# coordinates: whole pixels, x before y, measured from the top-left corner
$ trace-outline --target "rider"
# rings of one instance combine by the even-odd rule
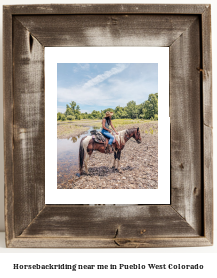
[[[111,124],[112,129],[114,130],[116,134],[118,134],[113,125],[111,121],[111,118],[113,114],[113,112],[107,111],[104,118],[103,117],[102,124],[102,129],[101,133],[106,137],[109,138],[108,146],[107,147],[105,151],[107,153],[112,153],[113,149],[112,148],[112,143],[116,142],[115,141],[115,137],[111,134],[112,132],[112,130],[108,128]]]

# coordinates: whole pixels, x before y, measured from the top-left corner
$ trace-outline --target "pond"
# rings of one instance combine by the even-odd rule
[[[94,129],[98,131],[102,130],[92,126],[93,127],[90,127],[88,131],[87,131],[81,135],[67,139],[57,139],[57,184],[60,184],[67,181],[71,179],[72,176],[79,172],[78,159],[80,142],[82,138],[88,135],[90,135],[90,131]]]

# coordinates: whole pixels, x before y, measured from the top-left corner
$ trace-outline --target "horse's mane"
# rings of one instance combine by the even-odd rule
[[[131,134],[132,133],[136,130],[138,129],[136,128],[131,128],[126,130],[127,132],[127,133]]]
[[[119,144],[122,144],[120,143],[124,144],[125,143],[124,138],[125,135],[127,130],[121,130],[123,131],[118,131],[119,134],[115,136],[117,141],[118,141]]]
[[[138,129],[136,128],[129,128],[131,129],[127,129],[120,131],[117,132],[120,134],[116,135],[115,136],[115,137],[119,144],[121,143],[124,144],[125,142],[124,138],[126,133],[130,134],[131,133],[135,131],[135,129]]]

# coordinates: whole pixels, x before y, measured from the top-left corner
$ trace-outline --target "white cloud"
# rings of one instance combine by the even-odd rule
[[[89,70],[90,65],[86,63],[87,64],[81,64],[80,63],[76,64],[77,65],[73,68],[73,72],[76,73],[77,72],[81,69],[87,71]]]
[[[137,104],[139,104],[144,101],[148,99],[148,94],[152,93],[156,93],[157,91],[153,91],[153,84],[143,79],[132,81],[123,81],[116,78],[111,78],[109,84],[102,83],[95,87],[94,86],[86,87],[74,87],[66,89],[67,88],[58,88],[58,102],[69,102],[73,100],[80,105],[95,105],[100,106],[115,107],[119,105],[124,106],[131,100],[135,100]]]
[[[84,70],[89,70],[90,65],[86,63],[87,64],[78,64],[81,69]]]
[[[120,73],[128,67],[128,65],[126,64],[117,64],[117,66],[108,71],[107,71],[102,74],[98,75],[84,84],[82,88],[85,89],[87,89],[96,85],[104,81],[110,77],[119,73]]]

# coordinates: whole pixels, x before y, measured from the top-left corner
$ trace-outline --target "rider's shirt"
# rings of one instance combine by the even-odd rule
[[[106,120],[105,122],[105,126],[108,130],[109,128],[109,124],[107,120],[108,119],[104,118]]]

